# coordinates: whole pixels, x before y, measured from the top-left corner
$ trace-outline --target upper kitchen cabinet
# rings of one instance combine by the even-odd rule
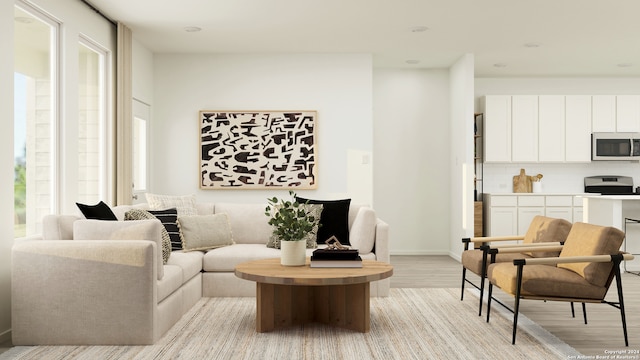
[[[594,95],[592,98],[592,132],[640,132],[640,95]]]
[[[591,118],[592,114],[591,109],[591,96],[587,95],[573,95],[565,97],[565,127],[566,131],[565,136],[565,160],[568,162],[591,162]]]
[[[616,132],[640,132],[640,95],[620,95],[616,97]]]
[[[616,95],[594,95],[592,98],[592,132],[616,132]]]
[[[512,132],[512,150],[512,162],[534,162],[538,161],[538,96],[512,96],[512,116],[511,120]]]
[[[484,119],[485,127],[485,162],[512,162],[516,163],[537,162],[591,162],[591,139],[592,113],[591,96],[544,95],[538,96],[501,96],[487,95],[485,99]]]
[[[484,141],[484,162],[511,162],[511,96],[504,96],[498,95],[496,96],[486,96],[484,99],[484,132],[485,136]]]
[[[561,162],[565,161],[565,96],[539,96],[538,101],[539,106],[538,113],[538,145],[539,149],[538,158],[539,162]],[[587,134],[587,141],[589,137]]]

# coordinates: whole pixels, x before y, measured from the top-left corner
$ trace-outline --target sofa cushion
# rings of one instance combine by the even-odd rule
[[[163,195],[148,193],[145,194],[150,210],[165,210],[171,208],[176,208],[179,216],[186,215],[197,215],[195,195],[176,196],[168,195]]]
[[[224,213],[228,215],[235,244],[261,244],[265,246],[272,232],[271,226],[268,223],[268,218],[265,214],[266,204],[215,203],[215,214]]]
[[[85,219],[75,221],[73,226],[74,240],[148,240],[156,243],[157,261],[157,274],[159,280],[164,276],[162,253],[162,241],[161,230],[163,227],[159,220],[112,221],[92,220],[86,220]]]
[[[362,207],[358,210],[358,214],[351,227],[350,232],[350,242],[352,247],[359,250],[359,254],[367,254],[373,251],[375,240],[375,235],[377,219],[375,212],[372,208]]]
[[[114,213],[107,204],[101,201],[94,205],[88,205],[79,203],[75,203],[85,217],[86,219],[107,220],[118,220]]]
[[[206,272],[231,272],[235,271],[235,266],[244,262],[269,258],[279,258],[281,254],[281,250],[272,248],[268,248],[263,244],[237,244],[227,247],[214,249],[206,252],[203,259],[203,270]]]
[[[315,219],[313,227],[311,231],[305,236],[306,246],[307,249],[317,249],[317,234],[319,229],[320,217],[322,212],[323,206],[319,204],[301,204],[300,207],[307,209],[307,214],[313,216]],[[272,232],[270,236],[266,246],[272,248],[281,249],[281,239],[276,235],[273,232],[274,227],[272,225]],[[273,208],[277,211],[279,204]]]
[[[178,226],[180,230],[180,235],[182,242],[183,251],[206,250],[226,246],[234,244],[229,220],[227,214],[213,214],[211,215],[203,215],[181,216],[178,219]]]
[[[82,218],[75,215],[47,215],[43,217],[43,225],[42,236],[43,240],[73,240],[73,223]]]
[[[624,233],[619,229],[578,222],[573,225],[561,252],[559,257],[576,256],[607,255],[613,255],[618,253],[624,237]],[[586,263],[574,263],[558,264],[558,267],[573,271],[586,279],[589,283],[600,286],[604,286],[608,280],[612,266],[612,262],[600,263]]]
[[[337,200],[320,200],[308,199],[296,196],[296,200],[301,203],[316,204],[323,204],[323,209],[320,221],[320,227],[318,231],[317,242],[319,244],[324,244],[326,240],[333,236],[334,236],[344,245],[350,245],[349,234],[349,208],[351,200],[349,199]]]
[[[179,266],[182,270],[183,278],[181,283],[185,283],[191,279],[196,275],[202,271],[204,253],[201,251],[192,251],[190,252],[176,251],[172,253],[167,265],[174,265]]]
[[[161,229],[162,243],[162,252],[163,264],[167,264],[167,260],[168,260],[172,250],[171,240],[170,235],[167,230],[167,225],[163,224],[163,228]],[[140,220],[157,219],[162,221],[149,211],[137,209],[133,209],[125,212],[125,220]],[[174,211],[174,223],[176,218],[175,213],[175,208]],[[166,221],[166,217],[162,218]],[[178,226],[174,224],[174,226]]]
[[[183,282],[183,271],[181,267],[177,265],[164,265],[164,277],[157,281],[157,303],[159,303],[182,286]]]

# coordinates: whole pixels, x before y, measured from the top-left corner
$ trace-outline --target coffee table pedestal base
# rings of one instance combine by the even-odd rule
[[[281,285],[257,282],[257,307],[256,332],[266,332],[295,325],[317,322],[366,333],[370,330],[370,282],[356,284],[311,286],[301,285]]]

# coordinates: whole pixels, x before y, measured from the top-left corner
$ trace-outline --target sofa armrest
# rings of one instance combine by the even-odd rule
[[[389,225],[385,222],[378,218],[376,222],[375,239],[374,251],[376,255],[376,260],[385,262],[390,263],[389,235]]]
[[[44,240],[20,242],[14,245],[12,251],[12,332],[14,345],[81,345],[98,344],[105,345],[152,344],[159,336],[157,328],[157,283],[155,246],[153,242],[141,240],[93,241]]]

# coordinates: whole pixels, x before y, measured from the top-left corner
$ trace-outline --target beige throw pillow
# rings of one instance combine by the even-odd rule
[[[178,217],[178,226],[180,230],[180,236],[182,240],[183,251],[207,250],[234,244],[229,220],[227,214],[221,213],[222,214],[181,216]]]
[[[149,206],[150,210],[165,210],[171,208],[176,208],[177,210],[178,216],[189,215],[197,215],[195,195],[178,196],[162,195],[147,193],[145,193],[146,199]]]

